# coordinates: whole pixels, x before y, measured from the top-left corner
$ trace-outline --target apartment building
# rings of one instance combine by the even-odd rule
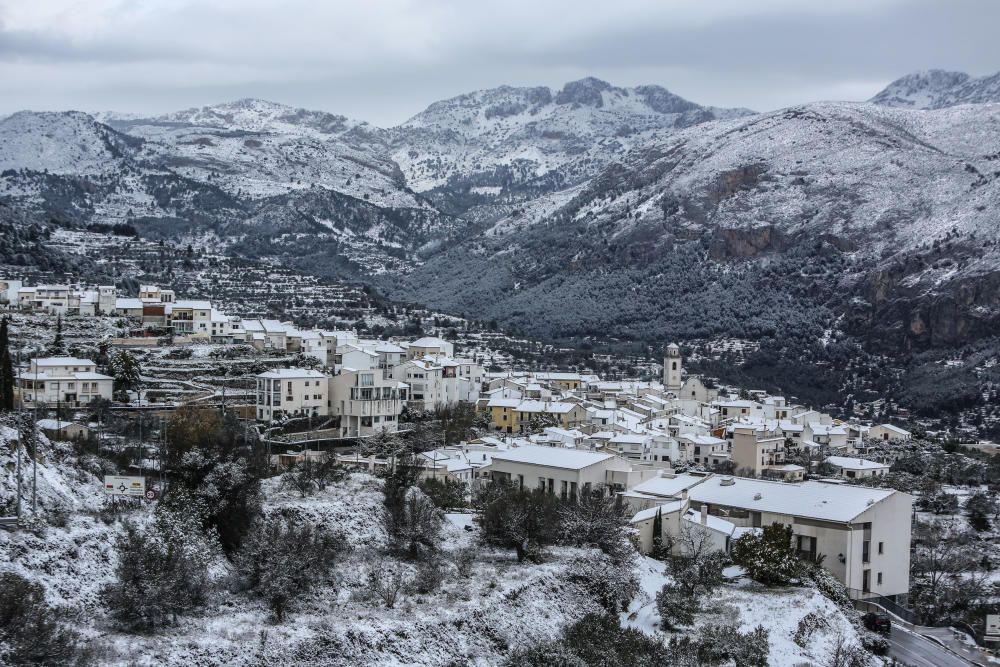
[[[97,399],[112,400],[114,379],[109,376],[98,373],[96,363],[87,359],[81,359],[70,357],[52,357],[31,360],[27,369],[18,373],[15,379],[15,398],[27,407],[64,405],[75,408],[86,405]]]
[[[269,421],[285,416],[306,416],[319,417],[329,415],[329,390],[328,377],[319,371],[299,368],[271,370],[257,375],[257,394],[256,407],[258,420]]]
[[[408,384],[384,376],[378,369],[360,370],[346,370],[328,379],[331,415],[339,417],[340,437],[356,437],[370,435],[382,430],[394,431],[398,430],[398,418],[408,398]]]

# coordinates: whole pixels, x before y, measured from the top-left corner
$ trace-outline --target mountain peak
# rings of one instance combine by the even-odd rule
[[[868,101],[883,106],[919,109],[937,109],[964,104],[1000,103],[1000,73],[982,77],[974,78],[967,73],[937,69],[932,69],[906,75],[894,81]]]
[[[566,83],[563,88],[556,96],[554,100],[556,104],[579,104],[599,108],[604,105],[602,92],[614,90],[613,86],[607,82],[593,77],[587,77],[574,81]]]

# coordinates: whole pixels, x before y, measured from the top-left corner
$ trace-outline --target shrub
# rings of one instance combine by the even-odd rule
[[[587,556],[573,560],[569,569],[570,579],[584,587],[592,599],[596,600],[609,613],[624,611],[638,590],[639,585],[631,562],[618,563],[606,554],[599,554],[595,556]]]
[[[253,594],[264,599],[277,620],[282,621],[291,605],[319,582],[327,580],[339,555],[346,550],[346,542],[341,534],[308,525],[297,525],[279,516],[256,522],[236,555],[235,562],[242,586]]]
[[[732,560],[743,568],[752,579],[769,586],[786,585],[803,574],[805,564],[796,554],[792,545],[792,529],[776,523],[764,528],[762,534],[748,533],[734,542],[731,551]]]
[[[569,502],[561,504],[558,509],[560,541],[565,544],[580,546],[594,545],[617,562],[630,561],[635,552],[624,532],[633,513],[621,500],[617,494],[604,497],[603,490],[599,489],[587,494],[583,494],[577,502]]]
[[[366,576],[367,593],[372,597],[379,599],[387,608],[393,609],[400,594],[408,582],[399,563],[377,560],[369,566]]]
[[[122,627],[131,630],[151,630],[175,619],[177,615],[191,610],[203,604],[209,589],[208,566],[213,548],[210,540],[202,533],[199,519],[194,512],[174,511],[161,506],[152,524],[144,528],[131,524],[126,524],[124,533],[117,539],[118,563],[116,569],[116,581],[105,589],[104,596],[113,616]]]
[[[681,626],[690,625],[699,609],[699,602],[697,597],[693,596],[683,587],[677,584],[666,583],[656,597],[657,608],[664,629],[675,630]]]
[[[444,519],[443,514],[427,496],[417,487],[393,490],[394,497],[386,496],[386,506],[383,512],[384,521],[392,550],[414,560],[431,557],[438,550]]]
[[[732,660],[736,667],[768,667],[769,643],[769,631],[760,625],[748,633],[741,633],[735,625],[708,625],[701,629],[698,639],[698,658],[704,664],[718,665]]]
[[[21,665],[62,665],[85,664],[88,656],[82,651],[79,637],[75,632],[63,625],[58,615],[46,602],[42,587],[13,572],[0,573],[0,664]]]
[[[497,481],[487,486],[477,495],[476,504],[479,510],[480,537],[486,544],[515,549],[519,561],[537,562],[541,560],[543,547],[557,541],[559,525],[559,500],[553,495],[539,489],[531,490],[520,489],[512,484]]]

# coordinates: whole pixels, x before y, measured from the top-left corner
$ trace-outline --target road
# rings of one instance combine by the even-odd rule
[[[889,655],[894,658],[900,663],[909,667],[969,667],[971,663],[946,650],[931,640],[902,629],[898,625],[894,625],[890,637],[890,650]]]

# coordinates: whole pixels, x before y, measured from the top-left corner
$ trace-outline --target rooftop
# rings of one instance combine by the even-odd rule
[[[758,511],[790,515],[836,522],[849,522],[875,504],[893,495],[897,491],[856,486],[833,485],[814,481],[793,483],[713,476],[689,490],[691,500]],[[724,484],[725,479],[733,480],[733,484]]]
[[[555,447],[531,446],[522,446],[503,452],[498,452],[493,455],[494,461],[506,461],[516,463],[524,463],[559,468],[579,470],[613,458],[612,454],[607,454]]]

